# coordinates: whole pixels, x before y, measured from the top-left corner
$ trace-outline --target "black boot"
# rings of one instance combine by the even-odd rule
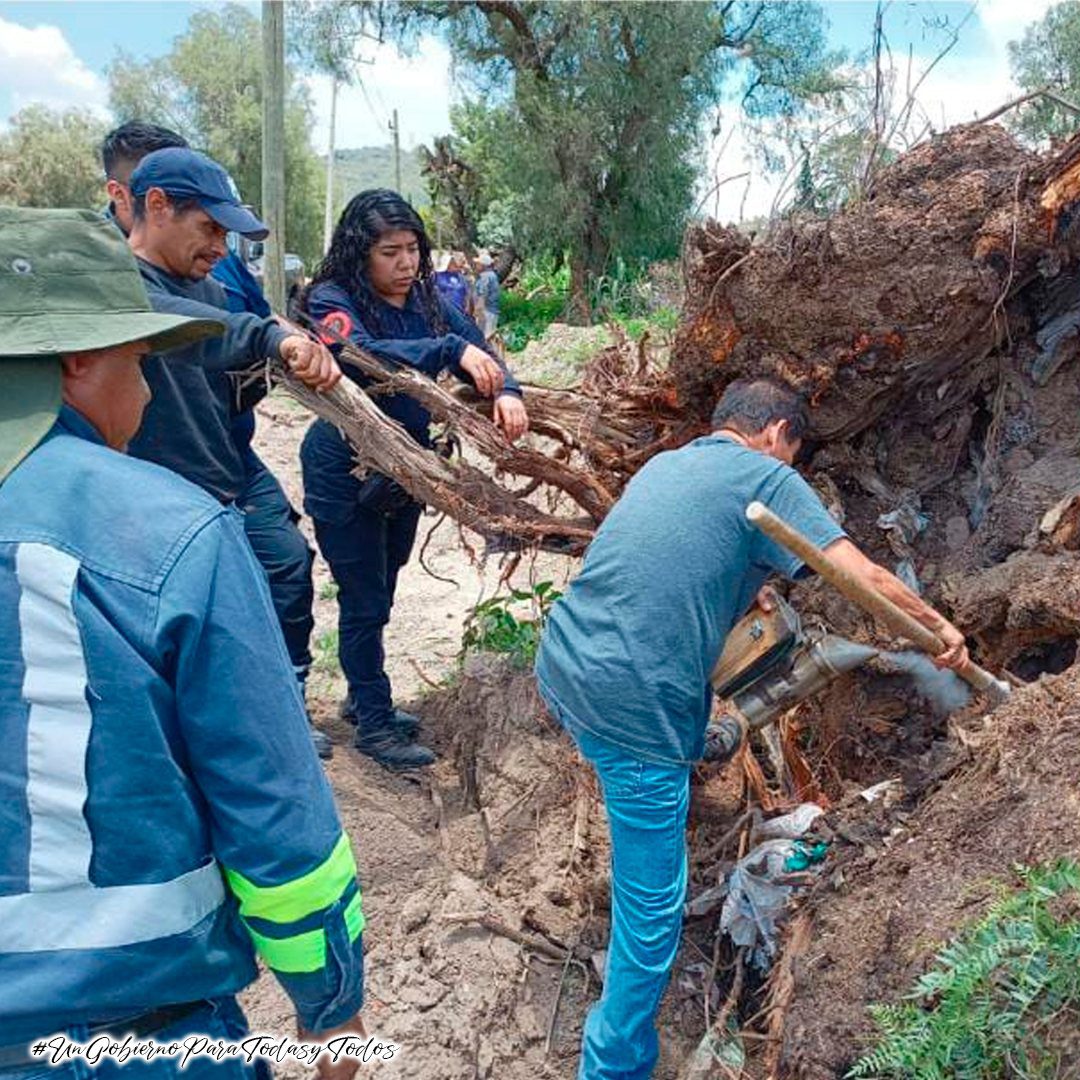
[[[333,744],[327,735],[309,723],[309,729],[313,745],[319,758],[323,760],[330,760],[333,756]]]
[[[403,737],[408,740],[415,740],[419,733],[421,724],[420,719],[411,713],[395,708],[393,718],[391,722],[394,729]]]
[[[390,724],[405,740],[414,740],[419,733],[421,722],[419,718],[412,714],[395,708]],[[358,722],[355,701],[349,694],[342,702],[339,709],[339,717],[355,726]]]
[[[354,745],[362,753],[370,757],[385,768],[397,771],[415,769],[433,764],[436,759],[434,752],[403,737],[389,719],[376,725],[365,724],[358,728]]]

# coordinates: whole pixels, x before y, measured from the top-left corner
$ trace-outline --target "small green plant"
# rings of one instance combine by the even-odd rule
[[[543,627],[551,607],[562,594],[554,588],[552,581],[543,581],[530,590],[513,589],[509,594],[495,596],[475,606],[466,619],[462,643],[461,658],[472,652],[486,652],[509,656],[516,667],[527,668],[535,658]],[[523,617],[514,613],[512,607],[529,602],[531,608],[529,617]]]
[[[1017,869],[1021,888],[1003,893],[984,917],[940,951],[930,972],[919,978],[906,1000],[897,1005],[875,1005],[869,1010],[882,1035],[876,1047],[857,1062],[846,1077],[886,1080],[992,1080],[1005,1077],[1056,1078],[1065,1063],[1053,1049],[1049,1036],[1074,1029],[1080,1017],[1080,862],[1062,860],[1047,866]]]
[[[339,633],[337,629],[332,629],[324,632],[317,637],[314,643],[312,668],[317,672],[328,674],[336,674],[340,668],[338,656]]]
[[[324,583],[320,588],[318,594],[318,599],[326,601],[337,599],[339,592],[339,587],[337,583],[331,580]]]

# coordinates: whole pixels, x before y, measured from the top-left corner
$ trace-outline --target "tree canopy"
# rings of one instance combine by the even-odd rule
[[[98,152],[106,125],[89,111],[76,109],[56,112],[36,103],[25,108],[11,118],[8,131],[0,137],[0,202],[31,207],[54,207],[101,208],[106,201],[102,169]]]
[[[1019,86],[1026,92],[1047,88],[1075,103],[1080,97],[1080,3],[1070,0],[1049,9],[1042,19],[1031,24],[1019,41],[1010,43],[1008,48],[1013,77]],[[1078,115],[1049,98],[1040,98],[1026,106],[1017,116],[1017,125],[1024,134],[1037,139],[1048,137],[1066,137],[1072,135],[1080,124]]]
[[[177,37],[168,55],[143,62],[120,50],[108,70],[111,106],[119,121],[142,119],[172,127],[228,169],[245,199],[256,205],[261,201],[262,52],[260,22],[248,9],[231,3],[223,7],[193,12],[185,33]],[[311,262],[321,251],[322,168],[308,141],[313,116],[305,87],[296,78],[290,80],[285,109],[286,181],[286,246]]]
[[[821,9],[814,4],[688,2],[675,4],[621,0],[567,4],[544,0],[477,0],[473,3],[423,2],[397,5],[389,23],[405,43],[420,31],[434,31],[446,37],[458,68],[485,105],[456,111],[454,127],[461,147],[443,147],[468,166],[479,183],[479,211],[503,225],[512,216],[515,244],[533,253],[570,254],[573,299],[582,306],[587,282],[602,275],[614,260],[641,261],[675,255],[693,205],[705,111],[723,96],[735,96],[752,115],[793,114],[806,98],[833,87]]]

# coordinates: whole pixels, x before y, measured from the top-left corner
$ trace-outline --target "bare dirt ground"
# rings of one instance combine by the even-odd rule
[[[370,1030],[402,1047],[394,1062],[367,1066],[388,1076],[417,1078],[566,1077],[573,1075],[579,1022],[585,1003],[564,992],[563,1014],[549,1055],[544,1050],[553,998],[562,966],[528,960],[520,945],[472,925],[447,922],[444,917],[498,909],[498,879],[485,883],[482,831],[490,825],[463,802],[462,785],[453,751],[455,733],[425,719],[425,737],[441,754],[439,763],[423,777],[390,775],[351,748],[352,728],[336,716],[344,685],[334,659],[336,614],[326,563],[316,560],[316,668],[308,698],[316,723],[335,740],[335,756],[327,770],[355,849],[364,889],[367,998],[365,1016]],[[398,702],[415,702],[422,713],[429,687],[454,671],[465,614],[480,598],[496,593],[500,573],[496,557],[478,565],[467,553],[452,523],[443,522],[431,537],[423,561],[449,583],[432,579],[415,556],[401,575],[393,617],[387,635],[388,668]],[[310,417],[290,400],[276,395],[261,406],[256,447],[284,485],[296,507],[302,504],[297,450]],[[254,1031],[290,1032],[294,1024],[291,1006],[272,978],[264,975],[242,1000]],[[561,586],[572,564],[555,556],[543,556],[517,570],[515,583],[553,579]],[[509,825],[528,829],[528,860],[535,856],[534,832],[511,804],[523,792],[514,792],[502,822],[491,823],[498,832]],[[296,1076],[305,1070],[293,1063],[276,1067],[280,1076]],[[526,769],[534,780],[546,780],[540,758]],[[435,520],[423,519],[417,551]],[[535,701],[525,695],[524,714],[535,714]],[[310,522],[302,525],[311,540]]]

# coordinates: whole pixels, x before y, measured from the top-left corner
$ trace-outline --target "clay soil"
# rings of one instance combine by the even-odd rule
[[[824,884],[808,905],[813,917],[813,942],[797,971],[798,988],[784,1035],[785,1076],[817,1080],[842,1076],[872,1033],[866,1003],[898,1001],[951,934],[983,911],[1003,882],[1009,884],[1011,866],[1080,856],[1080,795],[1076,781],[1080,750],[1080,667],[1025,688],[991,714],[954,727],[952,757],[942,772],[956,765],[956,772],[936,784],[914,810],[910,800],[884,815],[843,809],[835,814],[850,839],[842,842]],[[1062,1077],[1080,1077],[1080,1048],[1073,1032],[1062,1031]]]

